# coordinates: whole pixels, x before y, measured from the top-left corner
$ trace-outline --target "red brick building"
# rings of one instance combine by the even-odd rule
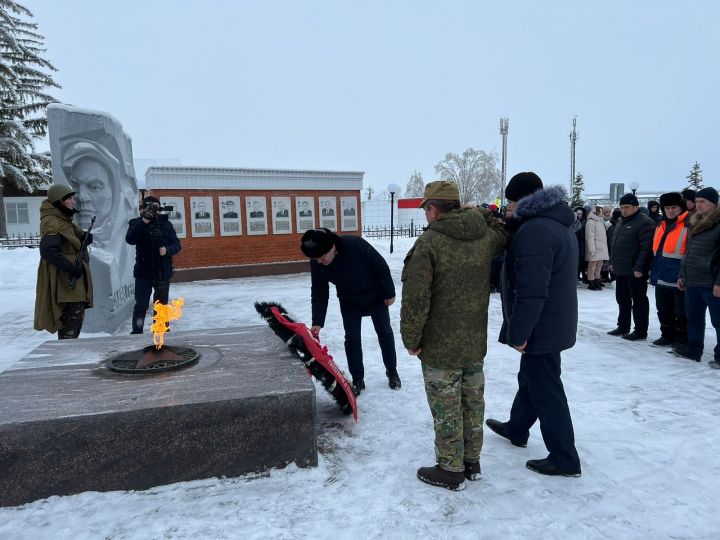
[[[326,227],[341,234],[361,234],[360,197],[364,172],[352,172],[176,167],[150,167],[146,174],[148,193],[158,197],[163,205],[174,206],[168,215],[182,243],[182,251],[174,260],[177,281],[274,274],[309,271],[308,260],[299,249],[301,234],[309,228]]]

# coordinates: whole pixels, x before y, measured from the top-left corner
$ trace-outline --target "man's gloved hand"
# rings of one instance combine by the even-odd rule
[[[83,265],[80,261],[80,263],[74,264],[68,273],[71,277],[78,278],[82,277],[84,270]]]

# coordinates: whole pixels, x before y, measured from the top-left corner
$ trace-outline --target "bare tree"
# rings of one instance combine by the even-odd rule
[[[498,156],[494,153],[486,153],[486,151],[469,148],[461,155],[449,153],[435,167],[435,171],[441,179],[455,182],[458,186],[462,204],[479,204],[486,201],[494,201],[499,193],[500,185],[500,172],[498,168]]]
[[[405,196],[409,198],[422,197],[424,192],[424,181],[421,173],[416,170],[411,176],[406,186],[405,191]]]

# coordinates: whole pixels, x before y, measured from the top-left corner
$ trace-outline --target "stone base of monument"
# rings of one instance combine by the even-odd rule
[[[201,355],[197,364],[182,370],[152,374],[122,374],[107,369],[109,356],[141,348],[151,342],[151,335],[143,335],[46,342],[0,375],[0,506],[13,506],[53,495],[64,495],[88,491],[135,490],[182,481],[214,477],[230,477],[294,463],[301,467],[317,465],[315,389],[304,368],[265,325],[166,334],[166,344],[192,348]]]

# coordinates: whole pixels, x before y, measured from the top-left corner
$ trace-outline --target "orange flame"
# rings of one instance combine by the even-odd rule
[[[181,317],[184,300],[183,298],[173,300],[170,304],[163,304],[157,301],[153,304],[155,313],[151,327],[153,334],[153,342],[158,350],[163,347],[164,341],[164,335],[168,328],[168,322],[177,320]]]

